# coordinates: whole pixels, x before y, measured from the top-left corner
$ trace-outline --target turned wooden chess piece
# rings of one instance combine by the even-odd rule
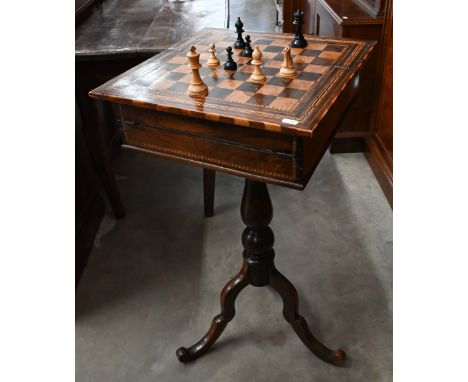
[[[226,63],[224,65],[224,69],[227,70],[231,71],[235,71],[237,70],[237,66],[236,62],[232,59],[233,52],[231,47],[227,47],[226,49],[227,59]]]
[[[242,56],[247,57],[252,57],[253,50],[251,47],[251,39],[249,35],[247,35],[245,39],[245,46],[243,51],[242,52]]]
[[[308,44],[304,37],[302,33],[303,15],[304,15],[302,11],[298,9],[294,12],[293,16],[294,18],[293,24],[295,27],[295,35],[293,40],[291,43],[291,47],[296,48],[305,48]]]
[[[276,269],[274,262],[275,253],[273,248],[274,240],[274,234],[269,225],[273,215],[273,208],[266,184],[256,181],[246,179],[241,207],[241,215],[246,227],[242,235],[243,250],[243,264],[240,272],[226,284],[221,293],[221,313],[215,316],[209,329],[205,336],[192,346],[179,348],[175,353],[181,362],[190,362],[206,353],[220,336],[228,324],[235,316],[235,302],[238,295],[246,286],[251,285],[256,287],[271,286],[281,297],[283,301],[283,316],[292,327],[302,342],[318,357],[324,361],[337,366],[343,366],[346,356],[345,352],[340,349],[332,350],[316,339],[311,332],[305,319],[298,312],[298,294],[292,283]]]
[[[284,50],[283,52],[284,54],[284,58],[282,66],[279,72],[279,76],[281,77],[288,78],[293,78],[296,76],[297,72],[294,66],[293,60],[291,56],[291,49],[288,45]]]
[[[216,55],[216,48],[214,44],[212,42],[209,47],[210,56],[208,60],[207,61],[207,66],[212,67],[216,67],[220,65],[220,62]]]
[[[242,33],[244,32],[243,28],[242,30],[243,24],[240,18],[239,16],[235,24],[237,36],[236,42],[234,44],[234,48],[239,49],[243,49],[245,46],[245,41],[243,40]]]
[[[262,58],[262,54],[257,45],[253,51],[251,64],[255,66],[252,74],[250,77],[250,81],[257,83],[261,83],[265,82],[266,78],[265,74],[262,72],[260,66],[263,62],[261,59]]]
[[[202,66],[199,61],[200,54],[196,52],[196,46],[191,46],[189,51],[187,55],[188,61],[189,61],[188,68],[192,70],[192,78],[190,83],[188,87],[188,92],[189,96],[193,97],[206,96],[208,93],[208,88],[206,84],[202,80],[200,76],[199,70]]]

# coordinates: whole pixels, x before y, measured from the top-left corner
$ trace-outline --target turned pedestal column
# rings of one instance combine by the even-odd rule
[[[227,325],[235,317],[235,300],[243,288],[250,284],[257,287],[261,287],[269,285],[279,293],[283,301],[283,316],[291,325],[304,344],[318,357],[324,361],[340,367],[346,358],[343,350],[339,349],[332,351],[325,346],[312,335],[305,320],[298,312],[298,294],[292,283],[287,279],[275,268],[274,261],[275,254],[273,249],[274,235],[269,225],[272,219],[273,211],[271,202],[266,184],[246,179],[241,206],[241,214],[243,221],[246,225],[242,235],[242,242],[244,247],[242,269],[233,279],[229,281],[222,291],[221,296],[221,313],[214,318],[210,328],[204,337],[190,348],[180,347],[176,353],[181,362],[192,361],[207,352],[210,347],[220,336]]]

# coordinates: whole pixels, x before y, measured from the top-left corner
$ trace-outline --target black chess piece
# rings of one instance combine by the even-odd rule
[[[243,40],[242,33],[244,32],[243,28],[242,30],[243,24],[239,16],[235,24],[237,36],[237,39],[235,43],[234,44],[234,48],[239,49],[243,49],[245,46],[245,41]]]
[[[237,66],[236,62],[232,59],[232,54],[233,54],[231,46],[226,48],[227,59],[226,63],[224,65],[224,69],[227,70],[233,71],[237,70]]]
[[[295,27],[295,35],[293,40],[291,43],[291,47],[296,48],[304,48],[307,46],[307,42],[304,37],[302,33],[303,16],[303,12],[301,10],[297,9],[294,13],[294,19],[293,24]]]
[[[251,43],[251,39],[249,35],[246,35],[245,42],[245,47],[242,53],[242,56],[247,57],[252,57],[253,50],[250,44]]]

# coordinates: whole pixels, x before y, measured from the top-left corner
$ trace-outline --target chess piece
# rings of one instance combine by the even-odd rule
[[[262,58],[262,54],[258,46],[256,46],[252,55],[253,60],[251,62],[252,65],[255,65],[254,70],[251,76],[250,77],[250,81],[254,82],[255,83],[262,83],[266,80],[266,76],[265,75],[261,70],[260,65],[263,63],[261,59]]]
[[[189,60],[188,68],[192,70],[192,78],[190,83],[188,87],[188,92],[189,96],[193,97],[206,96],[208,93],[208,88],[206,84],[202,80],[200,76],[199,70],[202,66],[199,61],[200,54],[196,52],[196,46],[191,46],[188,55],[187,53],[188,62]]]
[[[239,49],[243,49],[245,46],[245,41],[243,40],[242,33],[244,32],[243,28],[242,30],[243,24],[239,16],[235,24],[237,36],[237,39],[235,43],[234,44],[234,48]]]
[[[296,48],[304,48],[307,46],[307,42],[304,37],[302,33],[303,16],[303,12],[298,9],[294,12],[294,19],[293,24],[295,27],[295,35],[293,40],[291,43],[291,47]]]
[[[214,44],[212,42],[209,47],[210,57],[207,61],[207,66],[212,67],[216,67],[220,65],[220,62],[216,55],[216,49]]]
[[[251,39],[249,35],[247,35],[245,39],[245,45],[244,49],[242,53],[242,56],[247,57],[252,57],[253,50],[251,47],[250,42],[251,44]]]
[[[226,63],[224,65],[224,69],[227,70],[233,71],[237,70],[237,66],[236,62],[232,59],[232,54],[233,54],[231,46],[226,48],[227,59]]]
[[[288,45],[284,50],[283,52],[284,54],[284,58],[282,66],[279,72],[279,76],[281,77],[288,78],[292,78],[296,76],[297,72],[294,66],[294,64],[291,55],[291,49]]]

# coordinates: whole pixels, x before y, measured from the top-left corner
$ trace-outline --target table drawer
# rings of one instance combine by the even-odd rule
[[[257,175],[261,177],[288,182],[294,182],[297,177],[297,169],[296,154],[297,138],[278,134],[211,121],[206,121],[150,110],[121,106],[119,110],[121,131],[125,147],[150,154],[175,158],[205,167],[239,175]]]

